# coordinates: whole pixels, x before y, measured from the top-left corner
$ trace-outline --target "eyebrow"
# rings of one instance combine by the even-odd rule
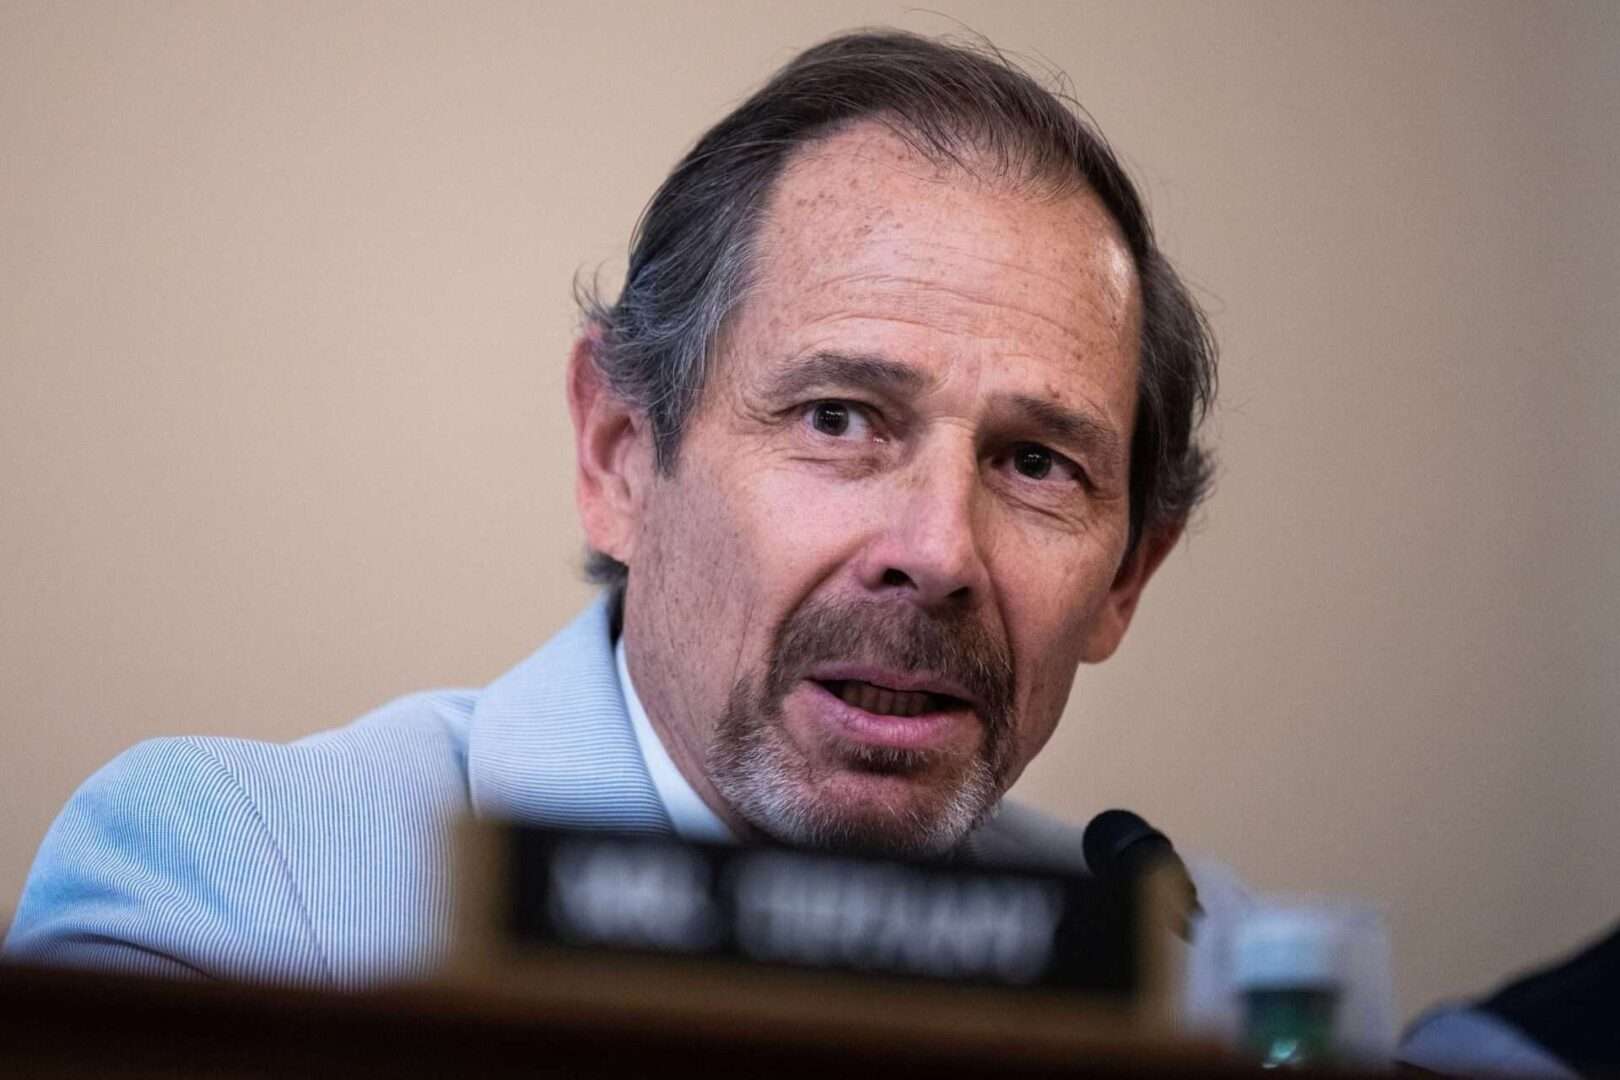
[[[829,352],[818,352],[769,378],[767,390],[771,396],[782,398],[791,397],[819,387],[832,386],[860,386],[899,395],[919,393],[930,382],[925,375],[911,366],[880,356]]]
[[[1012,413],[1054,442],[1076,446],[1088,454],[1111,464],[1122,460],[1120,435],[1107,423],[1087,414],[1032,395],[1014,394],[1005,399]]]

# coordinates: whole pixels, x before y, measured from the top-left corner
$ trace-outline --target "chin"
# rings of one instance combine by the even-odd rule
[[[737,815],[764,834],[786,844],[819,849],[924,857],[950,853],[991,813],[1004,789],[1013,746],[1015,688],[1010,661],[990,643],[932,621],[826,603],[801,610],[786,628],[778,630],[769,663],[759,675],[736,680],[711,732],[705,771],[718,794]]]
[[[781,843],[812,849],[908,858],[928,858],[948,855],[992,812],[1000,793],[990,769],[976,759],[941,776],[937,767],[916,769],[916,762],[880,750],[867,760],[828,770],[813,780],[801,769],[782,769],[759,763],[740,783],[724,783],[722,793],[750,824]]]

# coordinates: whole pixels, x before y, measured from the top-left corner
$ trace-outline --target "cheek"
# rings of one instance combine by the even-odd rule
[[[762,594],[780,614],[803,602],[841,568],[850,565],[891,501],[877,496],[877,485],[831,480],[791,463],[764,462],[746,476],[732,479],[738,493],[733,527],[757,568]]]
[[[689,601],[704,606],[722,606],[752,591],[756,580],[755,549],[748,515],[742,512],[739,493],[729,493],[705,476],[690,477],[664,491],[659,512],[650,518],[647,540],[661,550],[666,566],[674,572],[673,591],[693,594]]]
[[[1050,737],[1060,718],[1072,685],[1077,666],[1077,658],[1066,641],[1048,639],[1044,652],[1034,654],[1034,662],[1023,674],[1027,680],[1020,726],[1019,741],[1026,759],[1035,755]]]
[[[692,664],[683,682],[689,684],[693,677],[705,684],[727,678],[726,668],[737,651],[737,612],[750,604],[750,577],[740,538],[725,503],[715,498],[713,488],[687,470],[673,479],[660,480],[645,504],[638,525],[637,558],[631,569],[631,597],[645,618],[647,632],[662,642],[673,643],[673,653],[704,659],[701,664]],[[671,663],[680,668],[687,663],[671,656]]]
[[[1020,671],[1023,712],[1019,737],[1022,753],[1031,758],[1051,735],[1064,709],[1089,636],[1104,611],[1113,577],[1111,562],[1104,552],[1076,548],[1075,543],[1052,544],[1041,539],[1031,543],[1003,544],[1000,553],[1003,571],[996,576],[1000,605]]]
[[[649,587],[663,598],[662,623],[681,627],[689,641],[702,644],[704,662],[723,669],[727,679],[760,661],[772,629],[817,581],[816,565],[829,535],[838,531],[839,513],[821,512],[822,502],[800,486],[735,454],[718,468],[704,454],[691,453],[676,478],[661,482],[642,515],[639,545]]]

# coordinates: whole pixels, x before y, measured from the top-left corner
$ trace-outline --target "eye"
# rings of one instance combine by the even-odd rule
[[[1053,451],[1037,444],[1023,443],[1013,448],[1011,457],[1015,470],[1024,476],[1033,479],[1044,479],[1050,472],[1054,463]]]
[[[811,408],[811,422],[813,427],[824,434],[835,436],[841,436],[846,433],[850,422],[850,411],[846,403],[834,401],[816,402]]]
[[[1089,487],[1089,482],[1083,468],[1066,456],[1042,444],[1024,442],[1011,445],[1002,461],[1002,467],[1008,467],[1021,478],[1050,484],[1067,482]]]
[[[869,421],[860,407],[842,400],[821,400],[809,405],[806,412],[808,423],[816,432],[833,438],[844,439],[859,434],[869,426]]]

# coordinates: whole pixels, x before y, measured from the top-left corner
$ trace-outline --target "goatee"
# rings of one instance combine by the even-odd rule
[[[708,771],[718,791],[744,820],[781,842],[807,847],[911,856],[936,856],[949,852],[992,812],[1008,782],[1012,756],[1013,665],[1007,648],[968,613],[933,615],[909,603],[830,599],[810,602],[790,614],[774,632],[769,662],[762,679],[740,678],[733,686],[709,751]],[[898,807],[888,803],[844,801],[817,787],[827,773],[811,766],[783,728],[784,700],[816,665],[849,660],[897,671],[924,671],[953,681],[970,696],[983,731],[973,757],[954,765],[942,751],[850,744],[838,748],[840,770],[913,779],[916,785],[933,787]]]

